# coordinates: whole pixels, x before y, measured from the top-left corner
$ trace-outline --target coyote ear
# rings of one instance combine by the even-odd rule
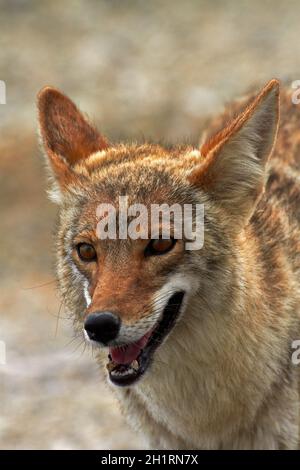
[[[249,218],[254,208],[257,199],[264,187],[265,165],[272,151],[277,132],[279,116],[279,82],[274,79],[267,83],[255,99],[247,106],[245,110],[224,129],[217,134],[202,146],[201,151],[204,161],[191,171],[188,178],[191,183],[205,189],[219,203],[225,208],[231,216],[243,223]]]
[[[40,131],[43,143],[51,166],[55,176],[60,186],[64,186],[70,178],[72,174],[72,168],[75,164],[84,159],[93,153],[108,147],[107,142],[88,121],[69,98],[55,88],[49,87],[45,87],[38,93],[38,112]]]

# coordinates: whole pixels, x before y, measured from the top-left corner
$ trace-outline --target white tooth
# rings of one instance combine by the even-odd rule
[[[139,364],[137,360],[134,360],[131,364],[131,366],[136,372],[139,368]]]

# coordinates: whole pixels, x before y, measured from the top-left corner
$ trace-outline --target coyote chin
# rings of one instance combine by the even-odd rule
[[[279,82],[273,79],[257,95],[235,103],[212,123],[208,136],[200,149],[187,146],[167,148],[158,145],[110,144],[84,117],[70,99],[54,88],[45,87],[38,96],[40,132],[53,182],[51,196],[60,206],[57,236],[57,270],[60,288],[67,307],[74,317],[75,331],[93,345],[102,370],[117,395],[125,414],[134,427],[144,433],[152,447],[170,449],[294,449],[299,447],[299,369],[292,362],[292,342],[300,338],[300,108],[292,104],[290,95],[283,90],[279,107]],[[142,204],[148,208],[153,204],[204,204],[204,247],[190,252],[185,249],[185,239],[143,237],[135,239],[99,239],[96,234],[98,205],[105,203],[116,206],[120,195],[126,195],[130,204]],[[282,116],[276,143],[280,107]]]

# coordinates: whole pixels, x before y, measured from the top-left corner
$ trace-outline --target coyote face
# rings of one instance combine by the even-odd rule
[[[53,88],[45,88],[39,93],[38,104],[41,135],[53,181],[51,196],[60,206],[57,240],[57,271],[64,302],[74,317],[76,330],[89,342],[107,351],[108,359],[107,367],[110,380],[114,385],[128,386],[135,384],[144,374],[153,379],[151,392],[145,390],[145,396],[158,395],[163,423],[174,418],[168,414],[169,400],[177,400],[173,405],[183,407],[182,421],[175,425],[183,429],[187,418],[198,428],[222,428],[219,422],[234,415],[234,406],[238,410],[239,420],[250,419],[244,402],[237,405],[235,398],[240,391],[258,409],[263,396],[253,398],[254,383],[266,377],[267,389],[274,379],[272,368],[259,366],[256,377],[252,376],[255,366],[251,360],[259,350],[261,364],[270,357],[270,350],[258,345],[257,338],[270,336],[278,353],[282,341],[287,349],[285,325],[273,317],[282,307],[291,287],[281,254],[275,252],[270,273],[261,259],[270,255],[270,251],[264,251],[268,241],[260,239],[261,223],[265,216],[264,203],[267,176],[266,165],[273,148],[277,132],[279,99],[278,81],[272,79],[232,122],[205,142],[200,150],[189,147],[164,148],[157,145],[110,145],[83,116],[69,98]],[[114,239],[98,237],[99,204],[114,206],[117,223],[121,218],[119,196],[126,196],[129,205],[140,204],[150,213],[153,205],[204,206],[204,244],[202,249],[186,250],[187,235],[176,237],[174,218],[169,218],[169,237],[162,236],[166,219],[160,218],[156,227],[157,237],[152,238],[153,220],[138,223],[139,238],[120,238],[119,225]],[[201,382],[201,363],[210,374],[215,367],[218,380],[209,380],[217,389],[207,390],[207,409],[191,414],[189,409],[195,409],[195,394],[190,395],[188,384],[192,379],[191,391]],[[231,380],[229,371],[236,360],[236,367],[227,395],[220,391],[225,406],[209,407],[222,384]],[[182,374],[182,385],[175,384],[169,397],[167,391],[173,378],[172,369],[177,365]],[[194,446],[200,445],[198,441],[190,442],[183,431],[179,441]],[[166,399],[161,398],[162,380],[166,380]],[[184,375],[185,368],[193,371],[188,380]],[[268,237],[277,237],[276,230],[270,229]],[[273,225],[277,215],[273,211],[271,218]],[[195,226],[195,214],[192,210],[192,225]],[[248,354],[247,358],[242,350],[244,343]],[[206,368],[211,360],[214,368]],[[271,281],[269,286],[265,281],[268,276]],[[220,347],[224,357],[218,356]],[[263,213],[259,222],[257,213]],[[286,328],[292,330],[288,320]]]
[[[190,296],[196,289],[197,281],[194,263],[189,264],[190,254],[184,250],[184,239],[174,239],[172,233],[174,228],[171,224],[171,235],[169,239],[151,239],[150,233],[142,239],[112,239],[100,240],[97,236],[97,209],[100,203],[109,203],[118,210],[118,195],[126,195],[129,204],[142,204],[149,212],[152,204],[172,204],[197,203],[197,198],[189,187],[172,176],[172,169],[152,166],[147,162],[151,157],[153,161],[172,156],[158,147],[150,146],[137,147],[133,146],[97,153],[89,160],[92,166],[87,164],[78,171],[82,180],[81,188],[69,185],[67,198],[63,202],[58,235],[58,271],[64,297],[70,310],[76,317],[77,328],[82,331],[86,340],[94,345],[107,348],[109,359],[108,367],[110,380],[117,385],[131,385],[144,374],[153,358],[156,348],[164,341],[183,312]],[[113,158],[108,167],[99,169],[98,163],[109,156]],[[125,163],[128,158],[139,159],[133,163]],[[151,232],[151,225],[140,229]],[[205,267],[203,258],[200,267]],[[97,158],[97,168],[94,167]]]

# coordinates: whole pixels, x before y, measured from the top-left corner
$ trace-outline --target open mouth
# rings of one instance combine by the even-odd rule
[[[149,366],[154,352],[170,331],[176,322],[185,293],[181,291],[171,296],[163,312],[162,318],[154,329],[147,333],[137,342],[122,346],[109,349],[109,360],[107,367],[111,382],[119,386],[128,386],[136,382],[145,372]]]

